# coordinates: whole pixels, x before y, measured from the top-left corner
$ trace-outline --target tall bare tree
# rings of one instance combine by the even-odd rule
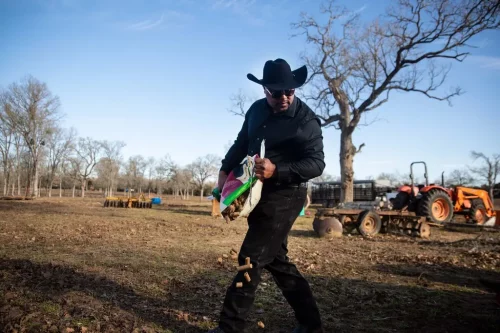
[[[156,175],[156,161],[154,157],[148,157],[146,161],[145,174],[146,172],[147,180],[147,188],[150,195],[152,189],[154,185],[154,179]]]
[[[1,107],[0,112],[0,157],[3,170],[3,178],[4,182],[3,191],[3,196],[7,195],[8,188],[12,172],[12,163],[11,152],[15,135],[14,129],[6,120],[5,122],[6,116],[5,111],[8,105],[3,102],[3,98],[1,96],[0,99]]]
[[[84,138],[79,138],[76,146],[74,150],[76,155],[72,160],[73,168],[81,184],[81,196],[83,199],[87,186],[87,182],[95,167],[100,158],[102,150],[102,142],[93,139],[89,137]]]
[[[121,149],[126,146],[125,142],[121,141],[115,141],[111,142],[106,140],[102,142],[102,154],[103,156],[99,162],[99,172],[101,177],[105,180],[106,188],[105,192],[109,196],[113,196],[113,191],[117,184],[120,168],[122,162]]]
[[[299,21],[291,25],[298,32],[293,36],[304,35],[308,46],[302,57],[308,66],[311,75],[303,91],[306,100],[313,102],[325,128],[331,126],[340,130],[340,162],[342,186],[341,202],[353,201],[354,156],[361,151],[364,143],[356,147],[353,142],[353,134],[364,114],[379,107],[388,101],[391,92],[415,92],[439,101],[447,101],[463,92],[458,87],[448,92],[441,92],[440,88],[445,82],[450,69],[451,61],[445,66],[445,60],[463,61],[469,53],[466,48],[473,37],[485,31],[499,28],[499,2],[495,0],[398,0],[382,15],[366,25],[359,21],[360,13],[334,6],[334,0],[329,0],[320,10],[326,17],[325,23],[303,12]]]
[[[200,201],[204,200],[203,199],[203,195],[205,183],[212,177],[216,176],[218,172],[218,164],[220,160],[218,156],[211,154],[202,157],[198,157],[188,168],[192,171],[193,179],[197,186],[200,190]]]
[[[76,137],[76,130],[72,128],[68,130],[58,127],[55,127],[53,131],[49,137],[47,141],[48,159],[48,196],[51,197],[52,195],[52,188],[55,177],[59,169],[62,162],[67,158],[69,154],[74,148],[75,141]]]
[[[482,162],[482,165],[477,167],[470,167],[471,172],[477,175],[481,181],[485,182],[488,188],[491,201],[494,197],[494,188],[500,169],[500,154],[495,154],[491,157],[488,157],[483,153],[475,151],[471,151],[471,156],[474,161],[479,160]]]
[[[42,150],[47,138],[50,134],[52,129],[60,118],[58,111],[60,104],[58,96],[53,96],[46,84],[31,76],[28,76],[19,83],[12,83],[6,93],[4,101],[5,121],[17,132],[22,136],[31,156],[30,170],[28,179],[27,194],[32,184],[32,189],[31,194],[36,197],[38,194],[39,163]]]
[[[38,179],[39,175],[38,168],[43,147],[48,136],[60,118],[58,111],[60,103],[58,96],[52,96],[51,92],[45,83],[41,82],[32,76],[28,76],[19,83],[11,83],[5,97],[5,121],[17,132],[22,136],[31,156],[31,160],[28,179],[27,194],[32,184],[32,189],[31,194],[36,197],[38,194]]]

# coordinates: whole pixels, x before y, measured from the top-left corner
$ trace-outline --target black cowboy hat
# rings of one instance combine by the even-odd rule
[[[278,58],[279,59],[266,61],[263,71],[263,79],[261,80],[257,79],[253,74],[247,74],[247,78],[252,81],[262,85],[273,90],[279,90],[294,89],[303,85],[307,78],[307,68],[305,65],[293,71],[291,69],[289,65],[285,60]]]

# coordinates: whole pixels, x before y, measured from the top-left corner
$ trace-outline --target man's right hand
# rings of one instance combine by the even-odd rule
[[[219,172],[218,183],[218,187],[221,194],[222,192],[222,190],[228,176],[225,171],[221,171]]]

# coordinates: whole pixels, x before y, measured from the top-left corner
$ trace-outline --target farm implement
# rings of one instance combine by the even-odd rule
[[[431,234],[431,226],[442,227],[466,227],[479,230],[488,229],[500,229],[500,223],[496,222],[500,211],[495,211],[491,199],[485,190],[460,186],[448,188],[444,186],[444,176],[441,185],[435,184],[429,184],[426,163],[421,161],[411,163],[410,170],[411,183],[401,186],[393,198],[388,199],[392,193],[388,191],[375,200],[373,196],[370,201],[350,202],[338,205],[334,208],[320,208],[317,212],[313,226],[318,234],[332,233],[337,225],[349,232],[356,228],[362,236],[373,236],[380,232],[395,231],[416,237],[429,238]],[[425,168],[425,184],[419,185],[414,184],[413,168],[414,164],[423,164]],[[461,223],[452,219],[459,214],[465,218],[465,223]]]
[[[142,192],[138,197],[106,197],[104,204],[104,207],[130,208],[152,208],[152,203],[153,205],[152,199],[146,199]]]

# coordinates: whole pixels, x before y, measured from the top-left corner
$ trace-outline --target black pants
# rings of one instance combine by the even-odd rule
[[[261,199],[248,218],[248,231],[241,247],[238,259],[240,265],[244,265],[246,256],[250,258],[253,268],[247,271],[252,281],[247,283],[244,277],[245,271],[238,272],[230,286],[227,290],[219,324],[220,328],[226,333],[240,332],[244,331],[246,317],[254,301],[255,291],[260,281],[262,270],[266,269],[272,274],[274,279],[284,296],[295,312],[295,316],[300,324],[315,329],[321,326],[320,314],[308,283],[293,263],[289,262],[287,255],[287,240],[288,234],[305,203],[307,191],[305,187],[281,187],[265,184],[262,191]],[[235,287],[237,282],[243,282],[243,287],[239,288]]]

